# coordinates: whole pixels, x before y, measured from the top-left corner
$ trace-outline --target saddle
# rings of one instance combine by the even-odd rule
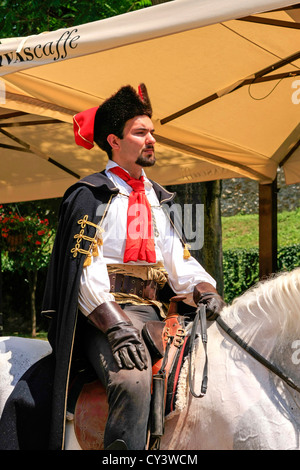
[[[142,332],[145,341],[152,355],[153,366],[152,371],[151,408],[149,422],[149,436],[148,449],[158,449],[160,440],[164,432],[164,426],[165,416],[175,409],[176,399],[176,391],[182,364],[190,349],[190,335],[186,333],[185,324],[185,317],[177,313],[179,302],[183,301],[185,296],[175,296],[170,299],[170,306],[166,319],[162,321],[147,322]],[[108,413],[108,403],[105,389],[101,382],[92,374],[84,373],[80,378],[76,378],[69,395],[68,408],[74,421],[74,431],[79,444],[83,450],[103,450],[103,439]]]

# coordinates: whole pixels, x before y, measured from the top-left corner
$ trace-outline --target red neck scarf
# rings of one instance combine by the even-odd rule
[[[130,194],[127,215],[127,236],[124,257],[124,263],[137,260],[146,261],[150,263],[156,263],[156,258],[154,240],[152,226],[152,218],[150,205],[145,193],[144,182],[144,178],[142,175],[140,179],[134,179],[125,171],[119,167],[114,167],[109,170],[124,180],[127,184],[131,186],[133,190]]]

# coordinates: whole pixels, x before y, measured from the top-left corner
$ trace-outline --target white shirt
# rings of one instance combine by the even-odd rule
[[[84,268],[81,278],[79,293],[79,308],[85,315],[89,315],[96,307],[107,301],[114,301],[114,296],[110,292],[110,283],[107,268],[107,264],[123,264],[123,258],[126,240],[128,198],[132,188],[121,178],[109,171],[113,167],[118,165],[109,159],[106,169],[106,175],[119,190],[119,194],[112,199],[102,225],[103,231],[102,235],[103,245],[99,247],[99,256],[93,257],[90,265]],[[156,263],[161,261],[168,274],[168,281],[175,294],[185,294],[187,303],[193,304],[192,297],[194,286],[200,282],[207,282],[216,287],[216,282],[192,256],[184,260],[182,243],[178,235],[174,230],[158,199],[151,183],[143,171],[145,190],[158,231],[155,238]],[[127,264],[149,265],[146,261],[127,262]]]

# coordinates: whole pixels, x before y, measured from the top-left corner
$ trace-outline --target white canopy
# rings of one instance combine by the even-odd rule
[[[147,174],[163,185],[185,183],[243,176],[254,179],[263,184],[273,181],[279,166],[283,166],[288,185],[300,181],[300,90],[300,32],[300,9],[296,2],[263,0],[177,0],[100,21],[25,38],[1,39],[0,52],[0,158],[1,165],[0,196],[1,203],[61,196],[67,187],[79,178],[104,168],[107,158],[97,147],[90,151],[75,146],[72,129],[72,114],[100,104],[120,87],[129,84],[135,87],[143,81],[147,86],[154,110],[153,118],[158,144],[158,163]]]

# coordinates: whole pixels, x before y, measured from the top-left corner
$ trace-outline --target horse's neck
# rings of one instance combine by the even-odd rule
[[[284,374],[292,379],[297,386],[300,386],[299,368],[300,358],[300,341],[293,340],[293,338],[280,338],[280,324],[275,320],[263,315],[258,315],[254,319],[248,312],[243,315],[243,312],[240,312],[239,320],[233,316],[229,316],[226,320],[231,328],[250,346],[262,356],[273,364]],[[288,386],[283,383],[273,374],[273,381],[275,386],[284,389]],[[297,391],[296,399],[299,404],[299,395]],[[233,347],[241,349],[237,344]],[[298,344],[298,351],[295,349]],[[235,357],[240,353],[236,352]]]
[[[293,415],[295,422],[300,429],[300,393],[289,386],[274,374],[270,374],[270,382],[273,386],[274,393],[273,394],[274,400],[277,400],[282,408],[283,413],[289,415]],[[292,341],[290,344],[277,350],[275,349],[271,358],[271,361],[279,367],[282,372],[293,381],[296,386],[300,387],[299,366],[299,361],[294,354],[296,353],[291,347],[293,343]]]
[[[254,316],[245,309],[241,309],[233,314],[225,315],[225,321],[240,338],[262,355],[269,359],[276,345],[278,336],[278,325],[275,321],[271,322],[269,318],[263,315],[258,314]]]
[[[300,351],[300,341],[295,341],[291,340],[278,348],[274,348],[273,353],[271,358],[272,362],[276,364],[282,371],[288,377],[292,379],[296,386],[300,387],[300,378],[299,371],[300,357],[299,359]],[[296,391],[296,398],[300,406],[300,393]]]

